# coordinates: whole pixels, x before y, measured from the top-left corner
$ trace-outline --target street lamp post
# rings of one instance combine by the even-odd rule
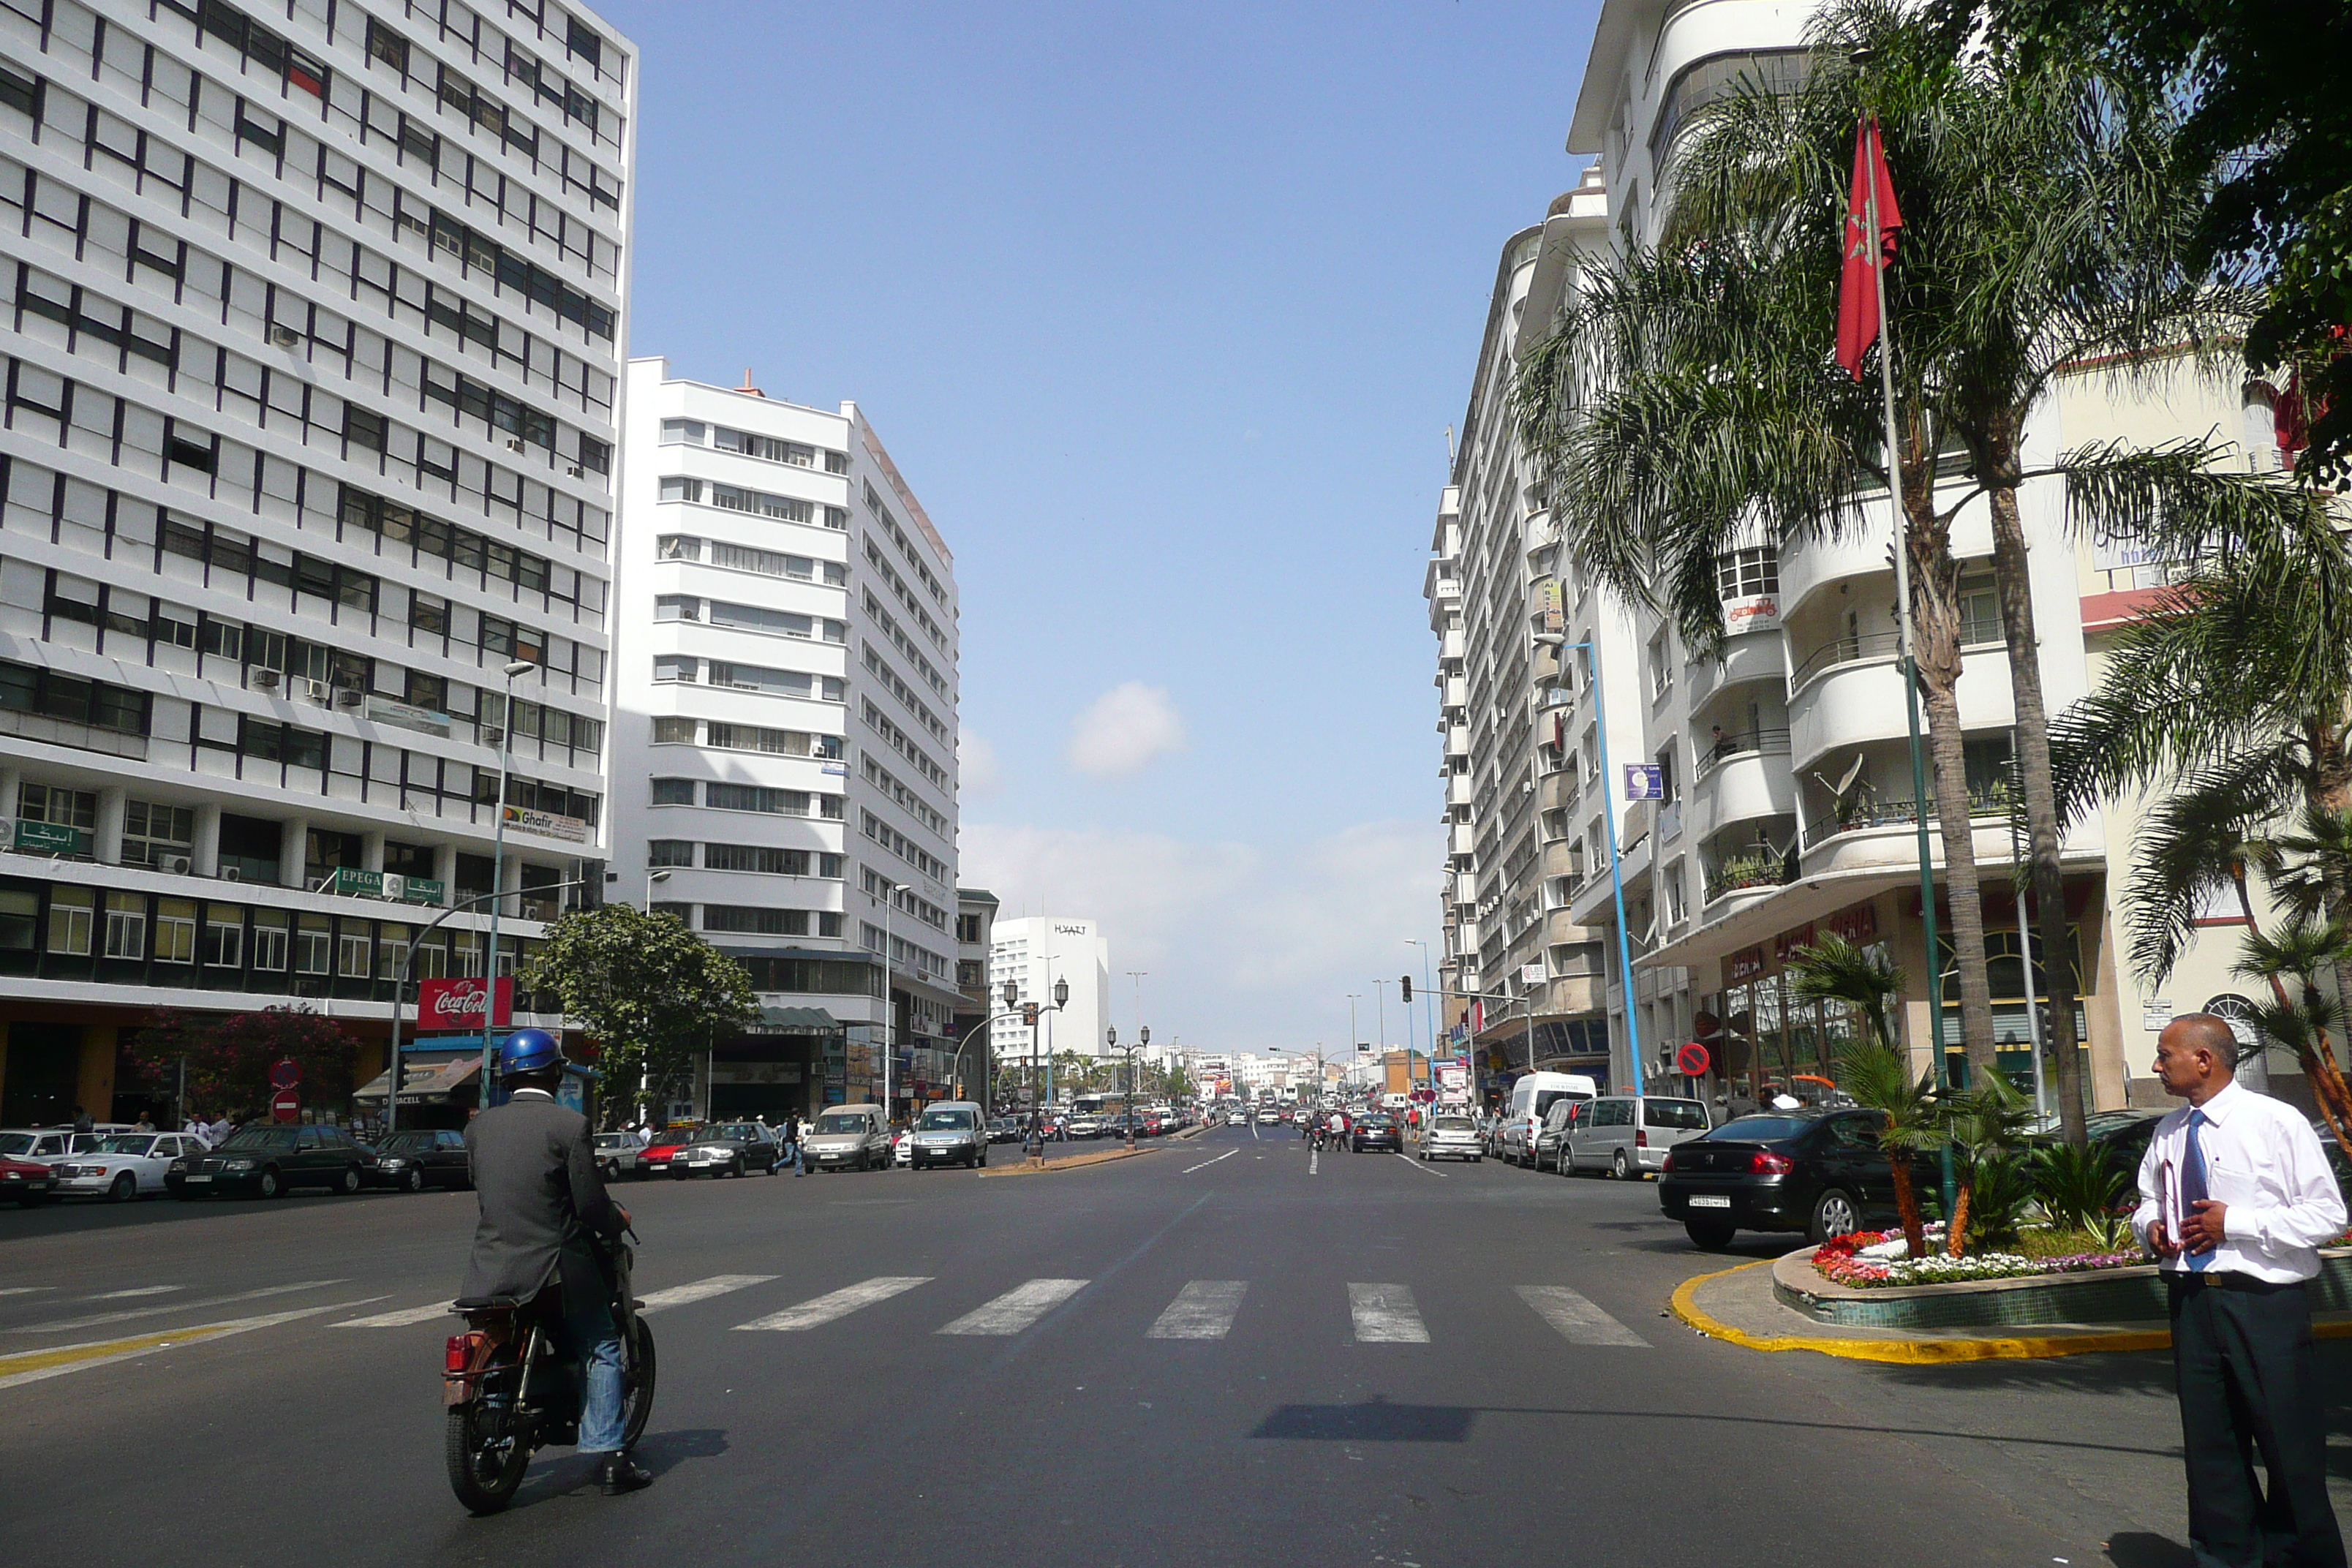
[[[1036,1157],[1042,1159],[1041,1106],[1037,1093],[1038,1047],[1041,1032],[1042,1014],[1048,1011],[1058,1012],[1066,1005],[1069,992],[1066,977],[1056,981],[1053,989],[1053,1002],[1050,1007],[1041,1004],[1028,1004],[1041,1015],[1038,1020],[1024,1018],[1032,1034],[1028,1088],[1032,1103],[1029,1131],[1024,1146]],[[1004,982],[1002,994],[1008,1011],[1021,1005],[1018,981],[1009,979]]]
[[[884,916],[883,931],[885,939],[882,953],[885,983],[884,997],[886,1034],[883,1082],[883,1105],[886,1125],[889,1123],[893,1111],[891,1076],[895,1055],[895,1004],[892,993],[893,957],[890,913],[896,896],[911,890],[905,884],[888,883],[889,892],[882,900]]]
[[[644,905],[645,912],[649,915],[652,908],[654,886],[670,879],[673,871],[666,868],[649,870],[647,874]]]
[[[505,693],[499,730],[499,778],[493,844],[493,885],[488,922],[482,1065],[479,1080],[480,1106],[486,1110],[494,1065],[496,998],[499,949],[499,919],[503,898],[504,841],[510,769],[515,679],[541,668],[534,660],[513,660],[503,666]]]
[[[1420,949],[1424,966],[1423,1013],[1429,1024],[1428,1081],[1432,1096],[1430,1106],[1433,1114],[1436,1095],[1434,1061],[1441,1015],[1435,1005],[1436,997],[1432,980],[1431,962],[1428,942],[1420,939],[1404,939],[1408,943]]]

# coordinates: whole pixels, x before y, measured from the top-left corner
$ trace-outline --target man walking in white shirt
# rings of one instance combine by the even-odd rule
[[[2158,1037],[2155,1070],[2168,1092],[2189,1101],[2159,1122],[2139,1169],[2135,1232],[2157,1257],[2167,1281],[2188,1481],[2191,1547],[2199,1568],[2261,1568],[2267,1563],[2343,1568],[2347,1559],[2326,1490],[2326,1427],[2313,1348],[2307,1284],[2318,1272],[2317,1247],[2345,1231],[2347,1210],[2322,1148],[2307,1121],[2288,1105],[2234,1085],[2236,1038],[2225,1020],[2210,1014],[2178,1016]],[[2257,1450],[2269,1482],[2266,1496],[2252,1467]]]

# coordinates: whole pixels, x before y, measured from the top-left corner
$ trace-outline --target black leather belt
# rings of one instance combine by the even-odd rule
[[[2215,1289],[2258,1294],[2266,1294],[2302,1288],[2308,1281],[2273,1282],[2234,1270],[2214,1270],[2193,1272],[2186,1270],[2167,1270],[2166,1277],[2170,1286],[2183,1289]]]

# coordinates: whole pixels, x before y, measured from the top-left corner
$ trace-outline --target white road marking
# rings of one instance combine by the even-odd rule
[[[1433,1164],[1424,1163],[1408,1155],[1391,1151],[1395,1156],[1404,1161],[1415,1169],[1436,1176],[1444,1177],[1450,1173],[1436,1169]]]
[[[341,1278],[298,1282],[241,1292],[190,1302],[177,1302],[163,1306],[128,1310],[21,1326],[7,1331],[18,1333],[59,1331],[132,1321],[185,1310],[191,1310],[324,1288],[347,1281]]]
[[[1227,1335],[1248,1287],[1245,1280],[1194,1280],[1188,1282],[1146,1333],[1146,1338],[1174,1340],[1220,1340]]]
[[[1090,1282],[1085,1279],[1034,1279],[936,1331],[939,1334],[967,1336],[1008,1336],[1021,1332]]]
[[[1191,1173],[1195,1171],[1233,1157],[1240,1152],[1236,1149],[1189,1167],[1180,1173]]]
[[[1348,1287],[1354,1337],[1360,1342],[1427,1343],[1431,1338],[1409,1287],[1400,1284],[1350,1283]]]
[[[101,1342],[90,1344],[61,1346],[0,1356],[0,1390],[131,1359],[139,1358],[187,1344],[197,1343],[309,1318],[363,1303],[352,1301],[189,1327],[162,1334],[144,1335],[127,1342]],[[24,1371],[9,1372],[10,1365],[23,1366],[36,1363]],[[126,1348],[110,1351],[107,1346],[121,1342]],[[83,1351],[95,1352],[85,1356],[73,1353]]]
[[[11,1288],[0,1288],[0,1296],[10,1296],[45,1292],[57,1289],[53,1287],[13,1287]]]
[[[1517,1286],[1517,1292],[1523,1300],[1571,1343],[1649,1348],[1649,1342],[1576,1290],[1563,1286]]]
[[[1310,1161],[1309,1173],[1310,1176],[1318,1173],[1319,1163],[1319,1152],[1310,1152]]]
[[[343,1321],[328,1326],[340,1329],[373,1329],[404,1327],[452,1316],[447,1301],[439,1301],[428,1305]]]
[[[813,1329],[930,1281],[932,1277],[877,1277],[818,1297],[770,1315],[737,1325],[737,1330],[795,1331]]]
[[[728,1275],[713,1276],[701,1280],[649,1293],[641,1298],[640,1314],[672,1307],[694,1303],[754,1285],[768,1282],[778,1277],[771,1275]]]
[[[184,1286],[173,1284],[127,1289],[84,1297],[79,1300],[94,1301],[137,1298],[173,1293],[185,1289]]]

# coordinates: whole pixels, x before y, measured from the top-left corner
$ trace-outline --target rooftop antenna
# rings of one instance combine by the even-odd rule
[[[1449,424],[1445,428],[1445,438],[1448,454],[1448,467],[1450,471],[1456,459],[1455,447],[1453,426]]]

